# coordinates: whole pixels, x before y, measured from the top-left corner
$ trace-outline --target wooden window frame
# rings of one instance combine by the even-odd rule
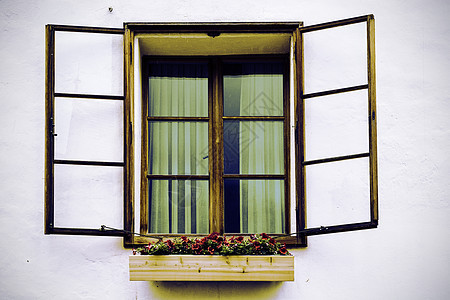
[[[294,52],[292,60],[294,92],[293,98],[286,102],[294,107],[295,141],[289,145],[294,146],[296,160],[294,173],[296,185],[296,198],[285,201],[290,205],[295,206],[296,223],[295,232],[290,232],[289,215],[286,219],[287,234],[278,236],[277,239],[291,247],[307,247],[307,236],[337,232],[374,228],[378,225],[377,135],[376,128],[375,52],[375,27],[373,14],[364,16],[303,27],[302,22],[234,23],[124,23],[124,28],[108,28],[56,25],[46,25],[46,88],[45,97],[46,101],[45,146],[45,234],[58,234],[120,236],[124,237],[124,247],[131,248],[148,242],[148,238],[135,235],[135,156],[133,135],[135,118],[134,113],[134,103],[139,100],[134,96],[135,76],[135,65],[140,63],[139,58],[134,57],[136,35],[143,33],[199,33],[214,37],[224,33],[270,33],[291,34]],[[58,228],[54,226],[54,164],[104,165],[102,162],[70,161],[60,161],[54,159],[54,96],[63,97],[109,99],[124,101],[124,161],[115,166],[124,169],[124,224],[123,229],[102,228],[98,229],[66,228]],[[122,34],[124,38],[124,94],[116,98],[106,95],[63,94],[55,92],[55,70],[54,66],[55,44],[55,31],[61,31],[114,34]],[[314,164],[358,158],[365,157],[369,158],[370,180],[370,221],[366,222],[314,228],[306,228],[306,179],[305,166]],[[312,161],[305,161],[305,101],[311,98],[357,90],[368,89],[369,152],[339,157],[333,157]],[[303,33],[364,22],[367,24],[367,84],[308,94],[304,94],[304,78]],[[210,231],[220,231],[220,212],[224,210],[219,204],[214,209],[213,214],[219,216],[211,225]],[[221,89],[209,89],[213,95],[212,99],[220,99]],[[214,122],[220,122],[219,115],[214,115]],[[213,187],[210,192],[215,193],[219,188]],[[220,157],[220,153],[211,153],[215,157]],[[215,147],[220,152],[221,147]],[[218,180],[213,185],[219,185]],[[218,81],[219,77],[212,80]],[[285,157],[289,159],[290,154]]]
[[[143,86],[142,105],[142,136],[141,159],[140,224],[140,234],[139,243],[147,243],[152,240],[152,236],[160,237],[162,235],[167,237],[188,236],[204,236],[204,234],[174,233],[168,234],[154,233],[148,233],[148,207],[150,199],[148,193],[148,179],[178,179],[209,180],[209,224],[210,232],[217,232],[224,235],[224,179],[274,179],[283,180],[285,190],[284,194],[285,200],[284,232],[289,232],[290,224],[290,179],[289,175],[290,165],[290,150],[289,117],[290,113],[289,102],[289,55],[284,55],[259,55],[245,56],[241,55],[188,57],[158,56],[145,56],[142,60],[142,82]],[[148,64],[161,61],[178,62],[197,62],[208,63],[209,68],[208,85],[208,117],[148,117]],[[148,171],[148,121],[187,121],[208,122],[209,142],[209,174],[205,175],[151,175]],[[222,67],[223,63],[260,61],[262,60],[269,62],[280,62],[284,64],[283,77],[283,116],[223,116],[223,76]],[[223,123],[227,120],[250,121],[283,121],[283,133],[284,169],[283,173],[274,175],[266,174],[248,174],[224,174],[223,131]],[[250,235],[242,232],[243,236]]]

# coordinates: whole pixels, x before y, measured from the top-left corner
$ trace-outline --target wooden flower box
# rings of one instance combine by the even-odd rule
[[[260,255],[238,256],[202,255],[131,255],[129,259],[130,280],[133,281],[294,281],[294,256],[270,256]]]

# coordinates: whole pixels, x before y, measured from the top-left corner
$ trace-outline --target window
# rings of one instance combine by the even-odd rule
[[[224,56],[208,58],[149,58],[144,60],[144,96],[147,114],[143,122],[147,126],[144,130],[143,171],[143,197],[141,213],[149,213],[143,219],[149,222],[140,224],[146,233],[160,233],[203,234],[208,233],[211,226],[215,231],[233,234],[262,232],[282,234],[286,232],[286,205],[289,194],[287,173],[289,152],[288,134],[289,124],[286,94],[288,87],[288,56],[272,57],[263,56],[243,57]]]
[[[45,233],[50,234],[124,235],[124,246],[129,247],[157,238],[184,234],[203,235],[215,231],[228,234],[270,233],[291,246],[306,246],[306,236],[377,227],[377,180],[374,34],[374,18],[370,15],[305,27],[297,23],[125,23],[124,29],[113,29],[47,25],[46,128],[46,158]],[[307,47],[309,36],[337,28],[345,29],[354,25],[363,25],[364,82],[342,83],[340,79],[352,76],[338,76],[339,80],[316,80],[323,85],[311,86],[309,78],[324,73],[323,67],[310,67],[324,46],[318,42],[313,56]],[[353,143],[354,135],[350,137],[332,125],[350,121],[349,127],[361,127],[362,142]],[[107,50],[114,53],[123,44],[123,58],[93,52]],[[355,104],[358,108],[349,115],[339,113],[342,107]],[[346,189],[345,199],[337,199],[333,195],[336,189]],[[103,46],[92,47],[91,36],[98,40],[106,39]],[[85,64],[74,62],[70,52],[78,53]],[[74,47],[74,36],[80,35],[81,44]],[[66,35],[70,37],[66,44],[60,43]],[[108,77],[93,73],[106,71]],[[330,123],[315,120],[331,119]],[[353,216],[355,210],[362,214]],[[362,187],[353,188],[358,182]]]

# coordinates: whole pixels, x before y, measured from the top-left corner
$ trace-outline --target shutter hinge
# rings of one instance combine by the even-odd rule
[[[50,133],[52,137],[57,136],[57,134],[55,132],[55,126],[54,119],[52,118],[50,118],[51,125],[50,126]]]
[[[298,127],[296,124],[294,131],[294,136],[295,144],[297,145],[299,144],[298,131]]]
[[[133,124],[131,121],[129,124],[129,145],[131,145],[133,140]]]
[[[129,45],[130,49],[129,47],[130,59],[130,64],[134,63],[133,62],[133,55],[132,48],[133,50],[132,43],[130,43]]]

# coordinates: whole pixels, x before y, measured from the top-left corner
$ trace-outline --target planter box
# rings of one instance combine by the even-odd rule
[[[248,256],[230,256],[208,255],[133,255],[129,257],[130,280],[133,281],[294,281],[294,256],[264,256],[260,255]]]

